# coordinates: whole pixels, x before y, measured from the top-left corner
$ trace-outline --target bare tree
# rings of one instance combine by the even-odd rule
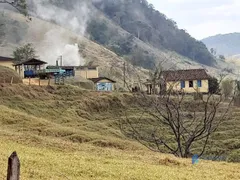
[[[209,144],[210,137],[227,118],[227,117],[232,101],[226,102],[225,103],[223,95],[215,95],[211,93],[208,94],[203,98],[197,100],[193,100],[192,96],[187,94],[182,90],[175,88],[179,86],[179,81],[175,81],[177,83],[169,85],[165,92],[155,95],[148,96],[144,93],[134,94],[134,100],[136,103],[137,112],[141,114],[129,117],[127,111],[125,117],[121,123],[121,131],[127,136],[135,139],[148,148],[154,151],[171,153],[179,157],[188,157],[195,153],[202,157]],[[154,75],[154,83],[159,83],[168,84],[166,76],[163,71],[157,69]],[[196,89],[196,93],[200,93],[197,87]],[[200,146],[196,146],[197,143],[202,145]]]
[[[27,3],[26,0],[0,0],[0,4],[8,4],[13,7],[17,10],[22,14],[26,16],[28,15],[27,7]]]

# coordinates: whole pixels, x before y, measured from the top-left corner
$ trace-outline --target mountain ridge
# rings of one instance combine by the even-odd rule
[[[211,49],[211,48],[215,49],[217,54],[222,55],[229,56],[233,56],[239,54],[240,54],[240,47],[239,49],[240,43],[240,33],[238,32],[232,32],[234,33],[222,34],[216,34],[218,35],[208,37],[203,39],[202,42],[205,43],[208,48]]]
[[[117,79],[122,79],[123,69],[123,62],[126,61],[131,70],[136,69],[136,71],[141,74],[141,77],[146,78],[147,72],[154,67],[160,63],[165,69],[178,69],[201,68],[205,68],[213,75],[218,75],[221,71],[222,67],[228,66],[235,67],[223,62],[219,63],[212,67],[201,64],[181,55],[174,51],[163,48],[157,48],[150,44],[145,42],[137,37],[131,36],[131,34],[118,25],[111,19],[105,16],[105,14],[90,4],[88,8],[90,2],[88,0],[86,4],[79,7],[84,9],[80,12],[78,8],[68,11],[48,3],[38,5],[42,2],[38,0],[30,0],[28,1],[36,4],[29,4],[35,11],[30,11],[31,16],[33,16],[33,20],[29,22],[25,18],[14,12],[4,10],[1,17],[0,17],[5,24],[3,30],[5,34],[0,37],[1,50],[8,55],[11,55],[12,51],[18,46],[28,42],[33,43],[38,50],[41,58],[47,61],[51,64],[54,63],[59,54],[63,52],[66,54],[64,59],[73,58],[67,54],[73,54],[77,52],[76,43],[79,47],[79,51],[81,56],[77,61],[97,61],[105,71],[102,71],[110,76],[115,73]],[[97,16],[107,26],[110,33],[106,35],[113,37],[112,41],[110,43],[102,44],[93,39],[88,26],[91,22],[93,16]],[[129,54],[119,54],[119,52],[127,52],[130,45],[134,50]],[[105,32],[97,29],[96,34],[105,36]],[[111,35],[111,33],[117,33],[118,36]],[[58,1],[50,0],[56,2],[64,2],[62,1]],[[69,47],[74,50],[69,51]],[[127,41],[130,37],[131,42]],[[48,0],[44,1],[47,2],[51,2]],[[135,73],[128,73],[133,75]],[[116,69],[114,66],[117,64]],[[71,2],[76,2],[75,0]]]

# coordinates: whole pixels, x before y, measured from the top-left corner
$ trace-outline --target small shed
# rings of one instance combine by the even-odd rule
[[[43,65],[47,64],[47,62],[42,61],[38,59],[33,58],[25,61],[17,62],[14,64],[13,65],[20,76],[20,77],[24,78],[29,77],[35,77],[37,75],[37,71],[43,69]]]
[[[89,78],[89,80],[93,81],[95,85],[97,91],[114,91],[114,84],[117,82],[109,78],[105,77],[99,77],[97,78]]]

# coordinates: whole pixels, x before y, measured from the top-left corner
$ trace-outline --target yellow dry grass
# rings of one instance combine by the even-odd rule
[[[199,180],[215,180],[240,179],[239,164],[217,163],[205,161],[200,161],[200,164],[192,165],[190,159],[185,160],[179,159],[166,155],[164,155],[143,150],[141,151],[122,151],[114,149],[105,149],[86,144],[75,144],[55,139],[53,139],[48,143],[59,144],[61,148],[48,148],[43,144],[36,145],[32,144],[22,144],[17,142],[10,138],[1,137],[0,144],[0,178],[4,180],[6,175],[7,159],[8,155],[14,150],[18,151],[21,162],[21,179],[24,180],[33,179],[37,180],[50,179],[76,179],[81,180],[88,179],[102,179],[106,180],[119,179],[126,180],[130,179],[143,180],[149,179],[184,180],[190,180],[194,179]]]
[[[191,165],[191,159],[179,159],[169,155],[152,152],[144,148],[137,143],[125,138],[117,128],[115,124],[117,120],[115,112],[123,102],[118,102],[120,98],[128,94],[116,94],[98,93],[80,90],[71,86],[65,87],[56,87],[51,89],[36,87],[32,87],[21,85],[15,86],[0,87],[0,179],[6,179],[7,159],[12,152],[16,150],[21,160],[21,180],[27,180],[31,179],[38,180],[83,180],[87,179],[106,180],[122,179],[123,180],[156,180],[160,179],[167,180],[203,180],[224,180],[229,179],[236,180],[240,179],[240,164],[234,164],[222,162],[201,161],[195,165]]]

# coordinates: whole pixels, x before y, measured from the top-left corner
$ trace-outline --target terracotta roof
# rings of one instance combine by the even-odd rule
[[[188,70],[183,70],[167,71],[163,71],[163,79],[166,81],[173,81],[190,80],[205,80],[210,78],[210,77],[205,70],[206,69],[190,69]]]
[[[0,56],[0,61],[13,61],[14,59],[15,58],[7,57]]]
[[[28,65],[40,65],[47,64],[47,62],[42,61],[38,59],[33,58],[28,60],[15,63],[14,66],[23,65],[21,64]]]
[[[112,82],[112,83],[116,83],[117,82],[113,80],[105,77],[100,77],[96,78],[89,78],[89,80],[94,81],[92,82],[97,83],[102,80],[108,80]]]

